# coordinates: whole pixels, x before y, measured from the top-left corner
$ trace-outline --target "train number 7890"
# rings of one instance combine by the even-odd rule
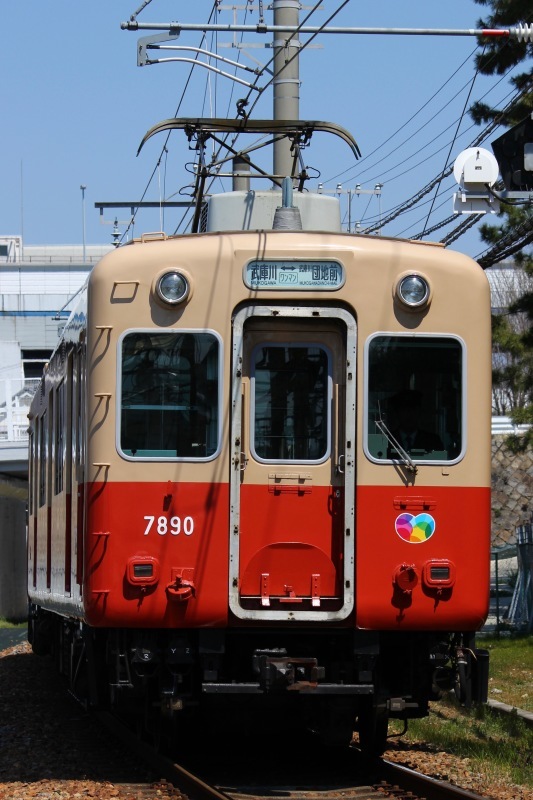
[[[194,529],[194,521],[192,517],[188,516],[182,519],[180,516],[174,516],[169,519],[165,516],[144,516],[144,519],[147,523],[144,533],[145,537],[153,529],[160,535],[165,535],[169,533],[176,536],[183,532],[187,536],[193,535]]]

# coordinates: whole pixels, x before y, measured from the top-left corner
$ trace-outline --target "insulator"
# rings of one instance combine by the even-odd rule
[[[516,37],[519,42],[533,42],[533,23],[529,24],[525,23],[520,23],[515,27],[509,28],[511,36]]]

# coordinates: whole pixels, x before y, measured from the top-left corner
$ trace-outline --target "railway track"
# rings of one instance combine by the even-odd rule
[[[280,754],[279,750],[252,754],[231,749],[226,741],[220,744],[221,752],[216,751],[197,752],[186,757],[186,765],[177,763],[140,740],[113,717],[102,713],[99,718],[128,749],[134,752],[161,781],[151,787],[158,790],[159,795],[188,800],[271,800],[276,797],[285,800],[384,800],[389,797],[398,800],[485,800],[482,796],[383,759],[375,759],[372,763],[364,762],[356,748],[343,754],[333,751],[329,759],[323,748],[315,754],[312,749],[308,751],[309,762],[302,761],[302,751],[288,742],[286,751]],[[275,751],[280,760],[275,761]]]
[[[104,800],[164,800],[186,796],[192,800],[251,800],[266,797],[271,800],[376,800],[386,797],[435,800],[457,798],[475,800],[477,795],[435,780],[425,779],[417,773],[382,760],[366,766],[355,749],[345,752],[343,759],[334,750],[328,758],[328,751],[291,737],[281,721],[277,738],[284,737],[283,752],[261,747],[243,752],[241,745],[225,741],[226,737],[219,734],[211,748],[189,756],[180,768],[171,760],[155,753],[115,722],[106,720],[109,736],[102,729],[102,718],[94,719],[87,715],[64,690],[63,682],[51,671],[48,661],[30,656],[27,645],[0,654],[0,675],[4,689],[0,701],[4,722],[0,735],[0,800],[27,800],[39,790],[52,796],[61,789],[68,795],[92,796]]]

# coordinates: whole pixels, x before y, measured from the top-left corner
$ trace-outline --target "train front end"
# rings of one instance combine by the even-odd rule
[[[89,283],[87,485],[83,593],[86,622],[105,633],[109,680],[119,694],[139,695],[148,685],[169,714],[190,704],[291,709],[330,740],[349,740],[355,717],[369,750],[382,748],[388,717],[424,716],[430,698],[456,682],[463,700],[482,699],[486,684],[486,658],[474,648],[474,632],[483,624],[488,604],[490,445],[490,306],[488,284],[480,268],[469,259],[436,246],[334,233],[229,232],[136,242],[107,257],[93,272]]]

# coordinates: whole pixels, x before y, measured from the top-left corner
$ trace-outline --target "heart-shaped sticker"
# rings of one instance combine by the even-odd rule
[[[434,534],[436,526],[435,520],[430,514],[422,513],[415,516],[409,513],[403,513],[396,518],[395,525],[396,532],[400,538],[409,543],[421,543],[427,541]]]

